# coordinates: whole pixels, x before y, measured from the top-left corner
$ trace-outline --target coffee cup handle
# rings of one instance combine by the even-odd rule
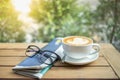
[[[90,56],[92,54],[94,54],[100,51],[100,45],[95,43],[94,44],[93,42],[92,47],[95,51],[91,53],[90,52]]]

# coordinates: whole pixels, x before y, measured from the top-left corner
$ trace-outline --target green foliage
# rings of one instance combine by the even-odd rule
[[[18,20],[17,21],[18,15],[18,13],[16,13],[10,1],[11,0],[0,0],[0,42],[22,42],[26,40],[24,38],[25,34],[21,28],[22,23]]]
[[[99,0],[100,4],[97,8],[93,14],[93,17],[94,21],[98,21],[94,24],[95,26],[94,25],[94,30],[93,32],[97,33],[101,33],[102,35],[101,34],[102,40],[103,41],[110,42],[110,39],[112,39],[112,36],[116,36],[118,38],[120,33],[118,32],[120,31],[116,31],[120,29],[120,24],[117,22],[120,22],[120,17],[119,13],[120,15],[120,9],[119,11],[120,6],[120,2],[119,0],[103,0]],[[113,33],[113,29],[115,28],[115,30]],[[117,13],[116,11],[115,9],[117,9]],[[117,5],[116,2],[116,1],[117,1]],[[102,36],[105,35],[104,37]],[[114,34],[116,35],[113,35]]]
[[[42,23],[44,25],[40,27],[38,35],[36,36],[36,40],[41,41],[45,41],[43,42],[49,41],[54,38],[57,37],[61,37],[73,35],[82,35],[89,36],[92,34],[89,31],[89,25],[92,24],[91,16],[90,16],[91,14],[89,5],[79,5],[77,2],[77,0],[33,0],[32,5],[31,3],[31,7],[32,13],[31,11],[30,16],[34,18],[38,23]]]

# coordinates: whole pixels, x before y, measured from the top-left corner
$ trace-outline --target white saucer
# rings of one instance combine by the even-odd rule
[[[97,53],[89,55],[84,58],[79,59],[75,59],[68,56],[65,57],[64,62],[74,65],[84,65],[92,62],[98,59],[99,55],[99,53]]]
[[[56,49],[56,52],[60,57],[62,61],[63,62],[64,62],[74,65],[84,65],[92,62],[98,59],[99,55],[99,52],[98,52],[94,54],[89,55],[84,58],[79,59],[75,59],[67,56],[65,57],[64,58],[65,53],[64,55],[63,51],[64,53],[63,48],[61,45],[58,49],[57,51]],[[93,52],[95,50],[93,49],[89,52]]]

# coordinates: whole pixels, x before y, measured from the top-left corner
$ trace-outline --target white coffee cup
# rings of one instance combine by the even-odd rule
[[[93,43],[93,40],[87,37],[81,36],[69,36],[62,39],[62,44],[65,55],[70,57],[73,58],[78,59],[83,58],[91,54],[94,54],[99,52],[100,50],[100,45],[98,44]],[[92,49],[92,53],[91,51]]]

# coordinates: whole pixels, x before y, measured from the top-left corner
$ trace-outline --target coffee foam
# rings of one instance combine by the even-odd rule
[[[92,42],[91,39],[84,37],[68,37],[70,38],[66,38],[64,41],[65,43],[73,45],[86,45],[91,43]]]

